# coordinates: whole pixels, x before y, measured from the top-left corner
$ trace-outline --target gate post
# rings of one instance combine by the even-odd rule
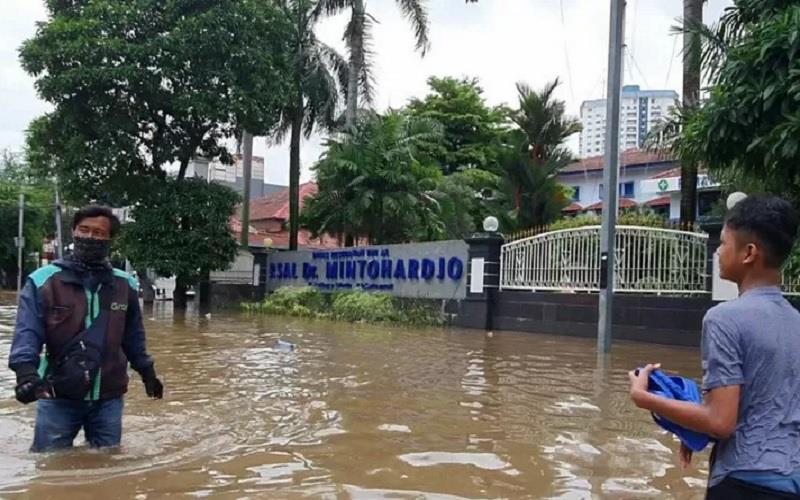
[[[504,242],[502,235],[496,232],[475,233],[464,241],[469,245],[468,254],[469,262],[467,266],[467,294],[465,300],[460,305],[455,324],[462,327],[488,330],[493,329],[493,318],[497,301],[500,282],[500,264],[501,248]]]

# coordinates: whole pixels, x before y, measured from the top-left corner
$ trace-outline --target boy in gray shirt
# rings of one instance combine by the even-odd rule
[[[712,455],[707,498],[713,500],[800,498],[800,314],[783,296],[780,289],[782,268],[792,250],[798,231],[798,214],[789,203],[779,198],[755,196],[741,201],[728,214],[723,230],[719,256],[721,276],[739,285],[740,297],[736,300],[716,306],[707,313],[703,323],[702,350],[704,405],[661,398],[647,391],[649,374],[660,365],[649,365],[638,373],[631,371],[631,398],[637,406],[655,413],[683,427],[710,435],[718,440]],[[691,450],[681,445],[681,460],[685,467],[691,460]]]

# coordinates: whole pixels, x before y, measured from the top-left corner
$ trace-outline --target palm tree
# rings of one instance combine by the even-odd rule
[[[548,204],[553,196],[561,197],[555,177],[559,170],[573,160],[573,155],[563,143],[572,135],[581,131],[581,123],[576,119],[565,116],[565,102],[555,99],[554,93],[560,82],[556,79],[546,84],[540,91],[534,91],[526,83],[517,83],[519,107],[511,112],[511,119],[518,129],[511,132],[508,142],[509,151],[505,164],[507,175],[515,188],[515,201],[519,222],[524,225],[543,224],[553,217],[553,212]]]
[[[354,126],[358,109],[359,97],[363,97],[367,103],[372,102],[373,96],[372,84],[373,80],[372,71],[372,53],[370,45],[372,29],[375,23],[375,18],[366,12],[365,0],[320,0],[321,6],[328,15],[335,15],[347,10],[351,10],[351,18],[345,31],[344,37],[349,53],[349,77],[346,89],[346,104],[345,122],[347,127]],[[429,25],[427,11],[424,0],[395,0],[403,15],[410,23],[414,31],[416,42],[416,49],[424,56],[430,46],[428,37]]]
[[[403,113],[392,111],[383,116],[373,112],[364,114],[355,125],[327,141],[328,150],[314,168],[319,186],[319,193],[309,201],[305,221],[314,234],[353,234],[367,237],[372,244],[396,243],[409,241],[421,235],[432,240],[444,231],[439,216],[439,206],[433,194],[440,171],[433,161],[427,160],[423,152],[442,137],[441,125],[431,120],[410,117]]]
[[[560,82],[558,78],[546,84],[539,92],[533,90],[523,82],[517,83],[519,109],[513,111],[511,115],[512,120],[527,137],[526,145],[534,162],[543,163],[548,159],[556,155],[564,156],[568,154],[568,150],[563,144],[570,136],[581,131],[582,127],[578,119],[565,116],[565,102],[554,99],[554,93]]]
[[[330,130],[334,127],[337,110],[348,79],[348,69],[346,60],[332,48],[317,39],[314,28],[321,16],[320,3],[314,0],[283,0],[281,6],[292,27],[292,38],[288,43],[291,53],[293,71],[291,90],[287,105],[283,111],[273,139],[280,142],[290,133],[290,164],[289,187],[290,211],[289,219],[290,227],[289,250],[296,250],[298,245],[299,213],[300,144],[303,134],[307,139],[316,128]]]

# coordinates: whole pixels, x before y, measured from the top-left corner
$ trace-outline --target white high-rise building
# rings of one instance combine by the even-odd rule
[[[623,151],[634,148],[641,148],[648,133],[654,125],[666,117],[670,109],[676,105],[679,97],[677,92],[669,90],[641,90],[638,85],[623,86],[620,115],[620,149]],[[606,112],[606,99],[583,101],[581,108],[581,120],[583,127],[580,137],[580,156],[584,158],[605,154]]]

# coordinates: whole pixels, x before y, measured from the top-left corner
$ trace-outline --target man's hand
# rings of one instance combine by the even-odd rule
[[[686,446],[685,444],[681,443],[679,452],[680,456],[680,461],[682,469],[685,470],[691,465],[693,455],[693,451]]]
[[[154,365],[151,365],[147,368],[142,370],[140,373],[142,380],[145,386],[146,393],[148,397],[156,399],[163,399],[163,385],[156,375]]]
[[[643,369],[637,370],[630,371],[628,375],[631,383],[630,396],[633,402],[640,408],[643,396],[647,394],[650,374],[654,371],[660,369],[661,365],[659,364],[648,364]]]
[[[17,371],[17,384],[15,388],[15,397],[20,403],[27,404],[31,403],[39,399],[48,399],[53,397],[52,390],[48,384],[40,378],[36,369],[32,367],[28,368],[26,367]]]

